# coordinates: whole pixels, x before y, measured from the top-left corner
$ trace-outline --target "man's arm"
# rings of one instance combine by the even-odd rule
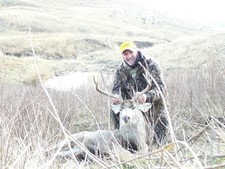
[[[150,73],[153,77],[157,83],[157,84],[161,90],[162,92],[163,94],[165,90],[165,85],[163,80],[162,75],[161,69],[158,63],[152,60],[148,63],[148,68]],[[161,98],[159,94],[159,92],[156,86],[156,85],[152,79],[151,88],[150,90],[147,94],[146,92],[147,100],[145,101],[149,102],[152,102]]]
[[[118,69],[117,69],[114,75],[114,78],[112,92],[114,94],[119,95],[119,89],[122,87],[120,85],[121,83],[119,79],[119,73]]]
[[[118,95],[119,97],[120,93],[121,85],[121,81],[119,77],[119,70],[117,69],[114,75],[114,79],[113,84],[112,92],[114,95]],[[119,102],[120,101],[114,98],[112,98],[111,101],[113,104],[118,104]]]

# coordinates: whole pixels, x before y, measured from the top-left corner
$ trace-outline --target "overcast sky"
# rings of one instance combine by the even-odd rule
[[[225,22],[225,1],[223,0],[125,0],[125,1],[134,3],[135,5],[140,6],[141,6],[147,10],[159,11],[169,15],[169,16],[176,17],[183,19],[192,19],[204,21],[210,21]]]

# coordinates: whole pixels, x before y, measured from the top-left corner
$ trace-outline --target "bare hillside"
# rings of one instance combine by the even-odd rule
[[[50,77],[56,74],[79,70],[83,71],[104,70],[113,70],[120,60],[120,54],[117,46],[124,40],[134,40],[138,47],[145,50],[147,55],[156,56],[165,66],[165,68],[170,68],[176,66],[180,59],[177,55],[183,55],[184,66],[189,66],[190,58],[193,58],[191,53],[187,51],[187,47],[199,49],[199,45],[207,47],[204,43],[207,40],[211,41],[209,36],[214,36],[220,47],[224,45],[224,36],[221,36],[209,33],[209,29],[201,25],[192,23],[187,23],[181,20],[168,17],[161,13],[153,11],[144,10],[140,7],[127,2],[118,0],[114,1],[92,0],[83,1],[79,0],[75,1],[69,0],[64,1],[58,0],[55,1],[51,0],[46,1],[42,0],[33,1],[25,0],[0,0],[0,7],[1,11],[0,18],[1,25],[0,30],[0,46],[1,70],[4,66],[4,77],[8,77],[19,80],[16,74],[20,73],[22,82],[24,72],[30,72],[26,67],[32,67],[34,61],[23,58],[33,57],[29,40],[29,27],[31,27],[32,35],[32,41],[37,55],[45,62],[49,64],[53,62],[53,66],[45,67],[43,63],[41,66],[46,78]],[[199,50],[196,60],[207,59]],[[20,63],[12,66],[9,62],[13,62],[17,59]],[[179,54],[173,54],[179,48]],[[199,35],[199,39],[204,39],[197,43]],[[185,41],[186,37],[190,40]],[[76,65],[80,63],[81,67]],[[52,62],[47,62],[52,59]],[[196,42],[194,45],[192,41]]]

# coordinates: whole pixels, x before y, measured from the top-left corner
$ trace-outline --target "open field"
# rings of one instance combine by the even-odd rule
[[[48,0],[47,4],[45,0],[32,1],[28,0],[0,0],[0,115],[0,168],[114,168],[211,168],[225,168],[225,128],[224,124],[225,110],[225,32],[219,32],[202,25],[191,22],[186,22],[152,11],[142,11],[140,7],[125,3],[119,0],[88,0],[84,1],[80,0]],[[121,59],[118,46],[123,40],[133,40],[146,56],[153,56],[161,65],[168,91],[168,103],[172,125],[178,144],[162,147],[150,146],[150,155],[137,154],[113,155],[111,160],[104,158],[85,163],[81,163],[74,159],[57,159],[56,154],[52,152],[46,157],[45,151],[60,140],[70,136],[70,134],[84,130],[109,129],[109,100],[95,91],[92,82],[69,92],[48,89],[46,93],[40,84],[35,67],[35,60],[32,52],[30,40],[31,40],[38,59],[37,65],[43,82],[52,77],[78,71],[98,74],[102,72],[111,76]],[[209,116],[213,119],[206,130],[206,124]],[[105,87],[109,92],[112,85],[107,83]],[[29,26],[31,27],[32,37],[29,36]],[[203,134],[199,135],[203,129]]]
[[[102,159],[84,164],[78,163],[73,159],[61,160],[55,159],[55,154],[51,153],[45,157],[45,151],[69,134],[85,130],[92,131],[98,129],[98,125],[102,129],[107,129],[109,122],[109,108],[107,98],[97,93],[93,88],[92,84],[80,88],[70,92],[64,92],[47,90],[53,102],[52,106],[46,94],[41,87],[14,85],[8,85],[2,82],[0,88],[1,94],[1,145],[1,168],[9,167],[18,168],[63,168],[97,168],[118,165],[114,168],[121,168],[121,165],[126,168],[134,167],[135,168],[167,168],[171,166],[177,167],[178,166],[194,168],[206,168],[211,165],[219,165],[224,164],[225,150],[225,134],[223,121],[219,122],[216,118],[224,116],[224,91],[225,85],[223,76],[217,72],[213,72],[209,67],[206,72],[195,71],[185,72],[178,72],[169,76],[165,79],[168,87],[168,95],[170,114],[176,138],[179,142],[179,148],[186,144],[181,151],[177,152],[178,148],[177,145],[166,147],[156,147],[154,144],[150,149],[151,156],[144,156],[140,154],[131,155],[131,154],[122,155],[110,160]],[[207,120],[209,116],[216,117],[209,125],[209,129],[201,135],[198,134],[205,129]],[[56,117],[58,115],[62,123],[62,127]],[[64,128],[67,130],[66,135],[62,132]],[[172,161],[171,156],[175,157]],[[100,166],[99,161],[103,162]]]

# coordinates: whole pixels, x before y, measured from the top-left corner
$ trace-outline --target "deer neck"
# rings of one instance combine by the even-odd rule
[[[122,136],[130,142],[135,142],[133,143],[137,144],[137,147],[140,147],[146,143],[147,136],[146,131],[146,123],[144,118],[140,111],[136,113],[140,113],[137,118],[135,122],[135,123],[126,124],[122,124],[119,129]]]

